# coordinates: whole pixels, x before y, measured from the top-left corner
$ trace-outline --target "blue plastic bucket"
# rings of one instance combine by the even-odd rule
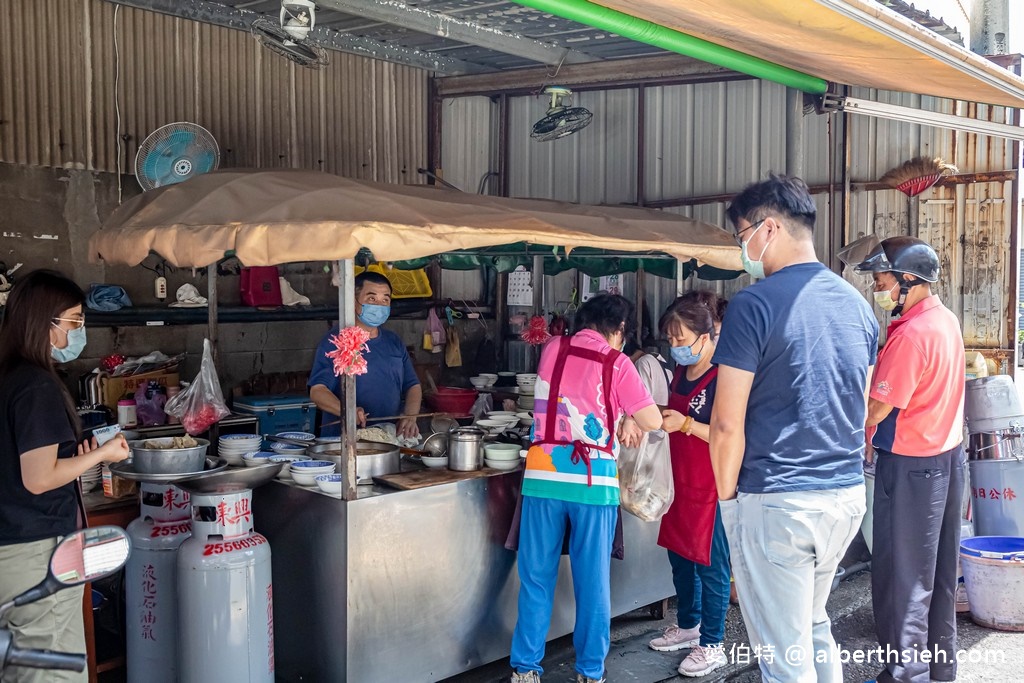
[[[994,536],[980,536],[963,540],[961,544],[960,555],[972,619],[980,625],[997,630],[1024,632],[1024,537]]]

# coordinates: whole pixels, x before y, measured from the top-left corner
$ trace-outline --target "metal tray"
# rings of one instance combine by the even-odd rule
[[[193,494],[229,493],[244,490],[250,490],[272,481],[286,463],[269,463],[241,468],[234,468],[213,472],[209,471],[183,479],[175,481],[175,485],[179,488]]]
[[[228,464],[226,460],[220,458],[206,457],[204,469],[197,472],[166,474],[157,474],[137,472],[131,459],[111,464],[108,466],[111,473],[124,479],[133,481],[159,483],[175,483],[180,480],[219,472],[227,468]]]

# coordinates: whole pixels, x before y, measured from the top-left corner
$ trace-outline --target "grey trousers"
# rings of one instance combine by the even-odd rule
[[[83,586],[61,590],[53,595],[23,606],[13,608],[7,615],[3,625],[13,631],[15,645],[24,648],[39,648],[79,654],[86,653],[83,618]],[[4,546],[0,546],[0,603],[9,600],[40,582],[45,578],[56,539],[47,540]],[[9,667],[2,675],[2,683],[83,683],[88,681],[88,673],[34,669],[21,667]]]
[[[932,457],[913,457],[878,451],[873,510],[872,597],[877,636],[883,651],[887,652],[886,669],[876,680],[904,683],[923,683],[955,680],[957,650],[955,600],[964,478],[964,452],[959,447]]]

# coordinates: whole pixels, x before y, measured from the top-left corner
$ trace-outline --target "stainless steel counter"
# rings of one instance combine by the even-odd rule
[[[395,491],[378,486],[366,487],[359,499],[350,502],[277,481],[254,491],[255,528],[268,537],[272,548],[276,661],[279,680],[369,683],[404,681],[436,681],[507,656],[515,622],[518,587],[516,554],[503,548],[513,514],[521,471],[409,491]],[[618,615],[669,596],[674,592],[666,551],[656,546],[658,524],[646,524],[628,514],[623,516],[626,560],[612,560],[612,614]],[[549,639],[570,633],[574,622],[574,602],[568,558],[562,559]]]

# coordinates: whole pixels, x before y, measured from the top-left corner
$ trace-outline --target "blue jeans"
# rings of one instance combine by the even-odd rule
[[[518,571],[521,584],[518,599],[518,617],[513,636],[510,660],[512,668],[521,673],[533,670],[543,674],[542,664],[553,605],[554,594],[566,527],[570,525],[569,552],[576,607],[576,620],[573,637],[576,656],[576,671],[589,678],[600,679],[603,675],[605,662],[610,646],[610,561],[618,507],[611,505],[590,505],[524,495],[522,503],[518,565]]]
[[[669,550],[668,554],[673,573],[673,581],[676,589],[678,606],[677,622],[680,628],[689,629],[700,623],[700,646],[707,646],[724,642],[725,625],[730,593],[730,556],[729,547],[722,521],[721,511],[717,510],[714,525],[709,566],[693,562]]]

